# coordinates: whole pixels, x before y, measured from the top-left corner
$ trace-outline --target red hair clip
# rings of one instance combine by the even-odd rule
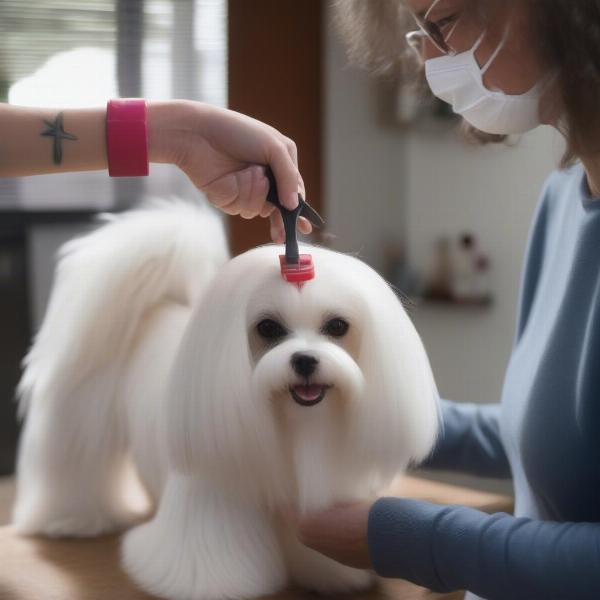
[[[312,256],[308,254],[299,254],[297,238],[297,219],[301,215],[308,219],[316,228],[323,224],[323,220],[317,212],[298,194],[299,205],[293,210],[286,209],[279,201],[276,182],[271,168],[267,167],[265,173],[269,181],[269,190],[267,196],[267,200],[276,206],[280,211],[283,219],[285,231],[285,255],[279,255],[282,278],[291,283],[301,284],[314,278],[315,272]]]
[[[286,262],[286,255],[279,255],[281,274],[285,280],[291,283],[301,283],[313,279],[315,275],[315,270],[311,254],[301,254],[297,263],[290,263]]]

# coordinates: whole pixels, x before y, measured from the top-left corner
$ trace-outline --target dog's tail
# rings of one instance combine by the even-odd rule
[[[21,415],[31,402],[53,395],[53,389],[65,393],[65,385],[74,388],[92,372],[122,356],[130,344],[142,317],[147,310],[166,300],[186,305],[193,304],[215,272],[227,259],[228,253],[222,224],[212,210],[177,201],[153,201],[143,208],[118,215],[104,215],[106,224],[89,234],[66,243],[60,250],[54,285],[44,321],[31,349],[24,361],[24,372],[18,388]]]
[[[175,305],[193,305],[228,255],[223,228],[217,216],[205,209],[178,202],[155,202],[147,207],[117,216],[104,217],[106,224],[89,234],[68,243],[61,248],[54,286],[43,324],[24,363],[24,371],[19,387],[20,413],[28,413],[19,451],[17,497],[13,518],[17,532],[56,535],[90,535],[114,530],[130,519],[122,491],[123,467],[126,463],[127,441],[122,408],[118,400],[128,355],[142,337],[142,320],[153,307]]]
[[[221,222],[209,209],[196,207],[182,202],[154,202],[142,208],[116,216],[103,216],[107,224],[90,234],[66,243],[59,252],[59,260],[53,289],[42,326],[24,363],[25,369],[18,390],[22,413],[34,398],[42,399],[54,389],[69,385],[74,387],[93,371],[121,356],[131,342],[143,314],[149,309],[166,300],[186,305],[193,304],[217,269],[227,258],[227,248]]]

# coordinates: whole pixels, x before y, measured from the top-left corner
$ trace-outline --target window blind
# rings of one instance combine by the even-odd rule
[[[101,106],[111,97],[135,95],[151,99],[188,98],[223,106],[227,103],[227,0],[27,0],[0,0],[0,100],[20,105],[58,107]],[[151,178],[145,181],[110,180],[106,173],[79,173],[31,177],[18,180],[0,180],[0,208],[53,209],[111,208],[134,202],[142,195],[192,194],[178,172],[166,167],[153,165]]]

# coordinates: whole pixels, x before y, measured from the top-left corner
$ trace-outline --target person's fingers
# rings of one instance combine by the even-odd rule
[[[303,217],[299,217],[298,222],[298,230],[303,234],[307,235],[311,233],[313,228],[311,223],[305,218]]]
[[[217,179],[201,189],[206,195],[209,202],[219,209],[235,201],[238,195],[239,190],[237,174],[231,173]]]
[[[236,216],[240,214],[240,210],[241,210],[238,202],[234,200],[234,202],[224,207],[221,207],[220,210],[226,214],[227,214],[231,216]]]
[[[297,147],[294,141],[287,137],[285,135],[283,141],[292,160],[297,167],[298,165],[298,156]]]
[[[238,188],[238,193],[235,199],[228,204],[220,206],[221,210],[230,215],[236,215],[241,214],[244,209],[248,204],[252,191],[252,182],[253,176],[252,167],[236,173],[236,176]]]
[[[276,243],[284,243],[285,239],[285,231],[282,218],[280,212],[277,210],[270,214],[271,223],[271,238]],[[307,235],[311,233],[313,228],[310,222],[303,217],[299,217],[298,222],[298,228],[301,233]]]
[[[279,211],[280,210],[276,210],[271,213],[270,217],[270,232],[271,238],[274,243],[281,244],[285,242],[285,233],[284,229],[283,220]]]
[[[301,543],[341,563],[357,568],[371,568],[367,535],[370,504],[363,502],[339,505],[321,512],[303,516],[297,524],[297,536]]]
[[[264,173],[263,167],[259,166],[254,166],[250,169],[251,173],[251,181],[250,190],[241,205],[241,209],[240,216],[245,219],[252,219],[260,214],[266,201],[266,196],[268,188],[268,181]]]
[[[277,210],[277,207],[276,207],[272,204],[266,201],[261,210],[260,215],[263,218],[269,217],[273,211]],[[268,181],[267,184],[268,186]]]
[[[288,151],[287,147],[283,141],[280,141],[275,143],[271,154],[269,158],[269,163],[275,176],[279,198],[282,205],[291,210],[295,209],[298,204],[299,174],[298,170]]]
[[[304,181],[300,173],[299,175],[299,192],[304,200],[306,201],[306,191]]]

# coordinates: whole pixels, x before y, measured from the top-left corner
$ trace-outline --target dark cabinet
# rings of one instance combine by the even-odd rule
[[[0,476],[13,473],[18,435],[17,408],[15,397],[15,391],[20,375],[20,365],[28,347],[31,333],[30,326],[27,275],[26,236],[24,224],[11,222],[0,218]]]

